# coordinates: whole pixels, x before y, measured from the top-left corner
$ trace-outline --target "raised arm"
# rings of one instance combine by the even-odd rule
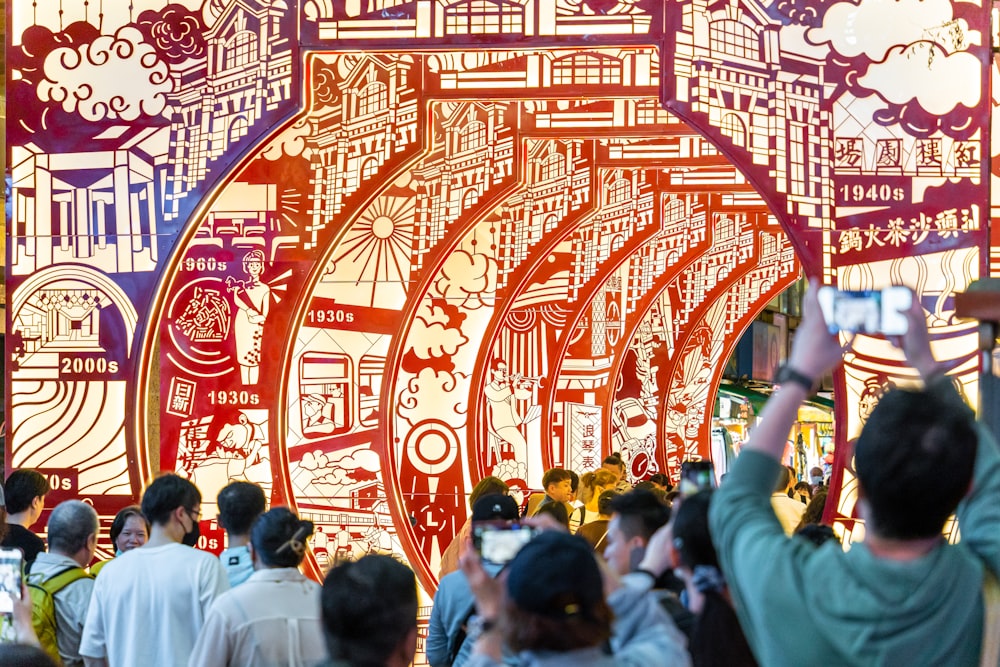
[[[836,336],[830,334],[822,314],[817,295],[819,286],[818,280],[812,279],[803,302],[803,319],[796,332],[791,352],[786,366],[795,374],[802,377],[802,382],[785,382],[771,395],[762,412],[760,423],[755,427],[745,448],[756,451],[776,460],[780,460],[790,430],[797,419],[798,409],[811,392],[807,383],[813,387],[823,375],[842,361],[843,350]]]

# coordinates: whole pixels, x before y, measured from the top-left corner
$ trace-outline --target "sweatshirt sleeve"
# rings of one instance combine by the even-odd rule
[[[972,487],[957,509],[957,515],[961,536],[961,541],[975,553],[996,576],[1000,577],[1000,497],[1000,454],[996,440],[985,426],[977,423],[978,442]]]

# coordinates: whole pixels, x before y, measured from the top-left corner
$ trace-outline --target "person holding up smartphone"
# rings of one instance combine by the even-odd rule
[[[459,570],[443,576],[434,599],[426,644],[426,656],[431,667],[459,667],[467,662],[474,642],[468,640],[467,624],[475,610],[473,594],[465,574]],[[519,510],[516,500],[504,494],[483,494],[472,506],[471,531],[473,546],[482,554],[483,569],[493,578],[516,553],[518,544],[523,547],[523,538],[531,536],[530,527],[518,524]],[[510,530],[516,525],[518,530]]]
[[[751,436],[721,488],[715,492],[709,511],[709,529],[746,638],[761,665],[978,665],[985,630],[997,628],[984,622],[984,572],[1000,573],[1000,452],[993,437],[981,427],[932,353],[925,312],[916,298],[905,312],[907,332],[895,340],[913,371],[910,377],[922,387],[889,389],[873,409],[854,447],[859,512],[865,523],[865,538],[845,552],[840,545],[828,542],[819,546],[802,539],[786,537],[771,508],[768,498],[782,467],[779,459],[802,402],[812,393],[815,382],[840,363],[846,350],[828,329],[817,296],[819,285],[814,279],[804,299],[802,319],[779,388],[771,395]],[[941,534],[945,523],[954,512],[961,528],[961,542],[950,545]],[[789,582],[809,582],[806,605],[801,588]]]

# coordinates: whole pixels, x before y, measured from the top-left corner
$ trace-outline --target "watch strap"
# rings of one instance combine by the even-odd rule
[[[783,364],[778,367],[775,376],[775,383],[779,385],[788,384],[797,384],[811,394],[815,393],[817,386],[817,382],[812,378],[799,371],[787,364]]]
[[[477,615],[472,615],[466,624],[467,634],[470,640],[475,641],[482,635],[491,631],[496,627],[496,623],[495,619],[488,618]]]

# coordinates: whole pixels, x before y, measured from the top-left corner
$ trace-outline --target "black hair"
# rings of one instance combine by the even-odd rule
[[[538,516],[546,514],[550,515],[556,519],[560,524],[569,527],[569,515],[565,505],[561,502],[550,502],[539,506],[536,510],[533,516]]]
[[[576,494],[578,490],[580,482],[580,477],[574,470],[569,470],[570,475],[571,487],[572,493]]]
[[[162,473],[151,481],[143,493],[141,500],[142,513],[150,524],[162,526],[169,522],[171,514],[180,506],[190,510],[201,503],[201,494],[195,485],[188,480],[173,473]]]
[[[559,483],[566,480],[571,480],[572,478],[570,471],[560,468],[551,468],[544,473],[542,480],[543,489],[547,490],[550,485]]]
[[[672,490],[672,485],[667,475],[663,473],[655,473],[650,477],[648,481],[661,486],[665,487],[666,491]]]
[[[8,476],[4,486],[4,490],[6,509],[9,514],[17,514],[28,510],[36,497],[45,497],[51,489],[48,479],[36,470],[23,468],[15,470]]]
[[[674,540],[674,546],[678,550],[681,562],[684,566],[692,569],[698,565],[719,566],[717,555],[710,536],[708,521],[708,510],[713,491],[705,490],[684,498],[674,518],[672,529]]]
[[[610,513],[618,514],[618,525],[625,538],[640,537],[647,541],[654,532],[669,521],[671,514],[670,507],[664,504],[653,492],[643,489],[633,489],[633,490],[613,498],[610,503]]]
[[[323,584],[321,596],[321,611],[325,638],[330,657],[334,662],[343,661],[354,667],[383,667],[387,660],[417,625],[417,589],[415,576],[409,568],[391,557],[383,555],[367,555],[356,561],[343,562],[329,571]]]
[[[624,472],[624,462],[622,458],[620,453],[614,452],[603,460],[602,465],[613,465],[617,467]]]
[[[51,657],[40,647],[26,644],[14,643],[0,643],[0,663],[6,667],[57,667]]]
[[[73,500],[67,500],[57,505],[52,511],[47,523],[48,542],[50,551],[69,556],[73,555],[86,546],[89,538],[97,533],[99,524],[97,514],[93,507],[81,501]]]
[[[598,499],[598,511],[600,515],[610,516],[612,512],[612,504],[616,497],[622,495],[620,492],[614,489],[608,489],[601,493]]]
[[[306,541],[313,533],[313,522],[306,520],[301,520],[286,507],[275,507],[259,516],[251,528],[250,537],[254,552],[263,564],[269,567],[298,567],[304,558],[306,550]]]
[[[723,665],[735,667],[756,666],[755,661],[734,609],[719,590],[711,588],[703,591],[704,603],[701,613],[696,617],[689,644],[693,665]],[[698,565],[719,568],[717,555],[711,539],[708,522],[708,515],[712,494],[710,489],[684,498],[676,514],[672,528],[675,547],[679,552],[683,566],[692,569]]]
[[[222,489],[217,496],[217,501],[219,513],[219,525],[229,533],[242,536],[249,533],[254,522],[266,509],[266,498],[263,490],[259,485],[244,481],[233,481]]]
[[[469,496],[469,506],[471,510],[475,503],[482,495],[495,494],[509,495],[509,485],[497,476],[487,476],[480,480],[473,488]]]
[[[115,545],[129,518],[133,516],[137,516],[142,519],[146,527],[147,533],[151,530],[149,522],[143,514],[141,508],[137,505],[131,505],[124,508],[117,513],[112,522],[109,533],[110,539],[113,545]]]
[[[978,441],[972,411],[949,389],[934,385],[922,390],[894,389],[887,391],[873,410],[859,436],[855,448],[856,468],[860,489],[868,505],[873,530],[883,537],[902,540],[926,538],[941,534],[945,522],[968,491],[972,480]]]

